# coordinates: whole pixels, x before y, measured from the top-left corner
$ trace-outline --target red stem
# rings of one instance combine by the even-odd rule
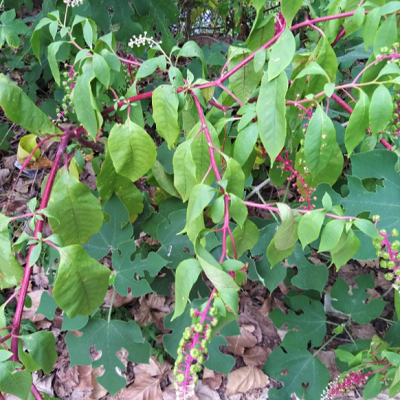
[[[36,244],[30,246],[23,278],[21,285],[20,293],[17,304],[13,324],[11,346],[11,351],[13,354],[10,360],[19,361],[18,356],[18,347],[20,327],[21,323],[23,310],[29,284],[31,275],[32,268],[28,267],[30,258],[32,251]],[[39,208],[41,210],[47,207],[54,182],[60,162],[67,147],[70,138],[73,132],[68,132],[62,137],[58,150],[48,177],[48,179]],[[35,227],[33,238],[38,239],[38,234],[42,232],[44,221],[38,220]]]

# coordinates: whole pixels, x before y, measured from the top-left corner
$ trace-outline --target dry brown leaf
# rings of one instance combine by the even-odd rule
[[[337,378],[340,374],[341,373],[336,363],[335,358],[336,360],[336,355],[333,350],[328,350],[330,351],[323,351],[319,352],[316,356],[327,368],[330,374],[332,380]]]
[[[137,364],[134,368],[135,376],[141,375],[145,374],[155,378],[158,378],[160,381],[164,379],[172,369],[172,366],[165,361],[162,365],[153,355],[149,360],[149,364]]]
[[[195,396],[193,396],[191,400],[197,398],[200,400],[220,400],[220,398],[219,394],[208,386],[199,381],[195,389]]]
[[[228,341],[229,345],[227,348],[228,351],[236,355],[243,355],[245,347],[246,348],[254,347],[257,343],[257,340],[253,334],[243,327],[241,327],[241,335],[226,337],[227,342]]]
[[[160,381],[158,378],[154,378],[149,375],[142,374],[135,377],[135,381],[133,384],[117,393],[114,397],[115,400],[129,400],[133,399],[138,400],[163,400],[162,392],[160,386]]]
[[[267,349],[263,347],[257,346],[256,347],[250,348],[245,350],[243,357],[243,359],[246,365],[251,367],[262,366],[265,364],[267,357],[271,352],[271,349]]]
[[[29,319],[30,320],[34,322],[36,322],[44,320],[46,318],[41,314],[36,314],[36,312],[40,304],[41,297],[44,291],[45,290],[36,290],[28,293],[32,301],[32,304],[30,308],[28,308],[24,307],[23,312],[23,318]]]
[[[220,373],[204,368],[203,375],[203,384],[204,384],[210,387],[211,389],[215,390],[219,388],[221,386],[224,376],[222,373]]]
[[[268,376],[263,373],[260,369],[253,367],[243,367],[231,372],[228,376],[228,381],[226,391],[227,396],[238,393],[244,393],[252,389],[258,388],[262,388],[266,387],[269,382]]]
[[[350,327],[350,331],[352,335],[359,339],[371,339],[376,333],[375,329],[374,328],[371,323],[367,323],[369,324],[359,325],[351,325]]]
[[[0,185],[3,185],[8,179],[10,173],[10,169],[4,168],[6,169],[0,169]]]
[[[103,366],[100,367],[92,370],[91,375],[91,381],[93,389],[90,398],[94,400],[98,400],[104,397],[108,393],[106,389],[102,386],[100,385],[96,379],[98,377],[104,374],[104,370],[105,371]]]

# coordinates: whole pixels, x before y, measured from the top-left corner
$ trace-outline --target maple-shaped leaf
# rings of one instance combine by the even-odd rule
[[[127,370],[117,354],[123,347],[128,353],[127,360],[138,363],[149,363],[151,346],[144,342],[140,328],[136,322],[132,321],[126,322],[118,320],[107,321],[100,319],[91,319],[85,327],[81,329],[82,336],[78,337],[69,332],[66,334],[66,341],[71,361],[71,367],[75,365],[92,365],[93,368],[103,366],[105,370],[104,374],[96,378],[99,383],[113,395],[126,386],[126,379],[117,373],[116,367],[123,371]],[[93,345],[96,351],[101,351],[101,356],[97,360],[93,361],[90,355],[90,350]]]
[[[303,253],[303,251],[300,244],[298,242],[296,249],[288,259],[288,263],[296,266],[298,271],[296,275],[291,279],[291,283],[297,287],[304,290],[316,290],[321,293],[324,288],[328,277],[328,267],[324,264],[316,265],[308,261],[305,252],[308,251],[308,246]]]
[[[366,303],[366,301],[372,295],[365,290],[375,288],[375,285],[371,275],[364,275],[356,277],[357,288],[349,288],[348,284],[339,276],[330,293],[332,305],[335,309],[351,316],[353,320],[360,324],[365,324],[380,316],[386,304],[383,300],[378,299],[374,299]]]
[[[293,392],[301,399],[310,400],[320,399],[323,391],[328,384],[330,376],[326,366],[316,357],[306,350],[288,349],[285,353],[282,348],[278,347],[269,356],[263,370],[269,377],[272,377],[283,383],[283,387],[279,389],[270,388],[268,395],[270,400],[290,400]]]
[[[393,228],[398,228],[400,224],[400,203],[397,201],[400,196],[400,176],[396,166],[399,160],[396,153],[385,150],[376,150],[372,152],[356,154],[351,157],[352,165],[352,175],[347,176],[348,182],[348,187],[350,194],[341,201],[346,210],[346,215],[356,216],[363,212],[369,212],[373,215],[381,215],[379,226],[389,231]],[[370,178],[381,180],[382,186],[377,184],[374,192],[366,190],[362,181]]]
[[[140,254],[135,257],[134,261],[131,261],[131,255],[136,249],[133,241],[129,240],[118,244],[118,251],[113,252],[112,261],[114,269],[118,272],[115,278],[115,288],[120,295],[125,296],[128,294],[128,288],[132,288],[132,293],[136,298],[153,291],[146,279],[138,279],[138,277],[144,278],[144,271],[147,271],[151,277],[155,277],[158,273],[168,262],[154,252],[150,253],[146,259],[142,260]]]
[[[312,347],[316,347],[322,344],[323,339],[326,333],[326,317],[322,303],[311,299],[305,296],[301,295],[300,296],[286,297],[284,301],[289,301],[291,308],[295,311],[289,310],[286,315],[280,309],[276,308],[271,312],[270,316],[276,327],[279,328],[284,324],[288,324],[288,328],[291,329],[285,336],[281,344],[285,349],[306,349],[310,340]]]
[[[187,235],[178,235],[184,228],[186,224],[186,209],[181,210],[175,211],[168,215],[168,218],[158,225],[157,232],[158,239],[162,245],[158,252],[158,254],[170,263],[168,268],[176,269],[180,263],[182,261],[188,258],[191,258],[194,251],[193,245]]]
[[[91,237],[89,242],[83,246],[89,255],[97,260],[99,260],[105,256],[111,251],[113,251],[118,248],[119,243],[124,242],[132,238],[133,232],[133,226],[129,222],[129,214],[125,206],[119,198],[119,197],[114,194],[107,202],[104,207],[104,212],[108,214],[111,220],[104,222],[99,232]]]

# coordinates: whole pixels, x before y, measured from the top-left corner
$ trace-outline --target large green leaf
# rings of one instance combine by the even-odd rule
[[[60,262],[57,277],[54,285],[53,296],[59,307],[71,318],[73,318],[78,315],[91,315],[97,307],[101,306],[108,288],[109,280],[110,270],[90,257],[80,245],[73,245],[60,249]]]
[[[288,84],[288,80],[285,72],[283,72],[276,78],[270,81],[265,73],[261,83],[260,93],[257,102],[258,131],[262,142],[273,164],[276,158],[281,151],[284,145],[286,136],[286,109],[285,100]]]
[[[104,374],[96,378],[99,383],[113,395],[127,385],[126,379],[117,372],[116,367],[123,371],[126,371],[126,367],[117,354],[123,348],[128,351],[127,360],[138,363],[148,363],[150,356],[150,345],[144,342],[139,326],[132,320],[128,322],[117,320],[108,321],[101,319],[90,319],[87,325],[81,329],[82,335],[79,337],[67,332],[66,341],[71,361],[71,367],[75,365],[92,365],[93,368],[103,366],[105,370]],[[93,362],[91,355],[91,349],[94,345],[95,350],[101,352],[101,356]]]
[[[237,226],[232,233],[232,235],[237,253],[237,256],[240,257],[245,251],[250,250],[255,246],[258,240],[259,235],[259,231],[256,225],[251,221],[247,219],[241,228],[241,226]],[[232,258],[234,254],[231,237],[229,236],[227,240],[227,252]]]
[[[239,100],[245,103],[248,101],[261,80],[263,72],[262,70],[255,72],[254,67],[254,60],[251,61],[234,73],[229,79],[229,89],[237,96]],[[230,46],[228,54],[229,59],[228,70],[232,70],[235,67],[248,56],[252,53],[250,50],[233,46]]]
[[[91,192],[89,188],[72,177],[65,168],[63,169],[59,178],[52,191],[47,209],[50,225],[54,233],[58,234],[64,246],[86,243],[91,235],[97,233],[101,228],[103,221],[103,215],[99,201]]]
[[[153,165],[156,160],[156,147],[153,141],[143,128],[129,120],[127,120],[124,125],[117,124],[111,129],[109,140],[109,149],[112,161],[117,173],[133,181],[135,181],[142,177]]]
[[[281,5],[281,7],[282,13],[287,23],[287,24],[291,25],[291,23],[293,19],[299,10],[303,2],[303,0],[282,0]]]
[[[3,109],[7,117],[14,123],[22,127],[32,134],[42,137],[54,134],[62,134],[62,131],[51,122],[45,113],[40,110],[25,93],[25,92],[10,80],[3,74],[0,74],[0,105]]]
[[[376,56],[381,53],[381,48],[385,47],[391,47],[393,43],[397,42],[397,23],[396,14],[392,14],[385,19],[379,28],[374,41],[373,47],[374,55]]]
[[[275,246],[278,250],[283,251],[288,249],[292,247],[297,242],[298,236],[298,227],[301,216],[297,211],[293,210],[287,205],[283,203],[279,203],[277,204],[282,223],[277,230],[274,239]]]
[[[14,286],[18,285],[21,280],[23,275],[23,271],[20,265],[14,256],[11,246],[10,233],[9,234],[8,224],[11,219],[6,217],[2,214],[0,214],[0,249],[1,247],[0,256],[0,272],[1,276],[0,281],[0,288],[3,289]]]
[[[236,160],[231,158],[227,163],[227,167],[224,174],[222,178],[223,182],[225,179],[227,182],[226,186],[226,190],[228,193],[232,193],[238,197],[241,198],[243,194],[245,181],[245,176],[242,169],[240,165]]]
[[[52,332],[42,330],[29,335],[21,336],[21,339],[24,343],[26,348],[29,352],[33,359],[40,367],[46,374],[50,374],[53,368],[54,363],[58,357],[57,353],[55,349],[56,344],[54,336]]]
[[[329,382],[330,376],[326,366],[316,357],[315,357],[307,350],[291,349],[285,352],[281,347],[277,347],[269,356],[263,370],[269,376],[274,378],[283,383],[283,387],[279,389],[270,389],[268,395],[270,400],[290,400],[295,392],[297,396],[306,400],[311,400],[320,399]]]
[[[377,89],[374,92],[371,101],[369,111],[369,118],[370,128],[373,135],[377,135],[381,131],[383,130],[390,121],[392,117],[393,109],[393,100],[388,89],[383,85],[379,85]]]
[[[298,230],[299,239],[302,244],[303,248],[308,244],[309,244],[316,240],[319,236],[321,228],[325,218],[325,212],[320,210],[314,210],[309,213],[302,216],[299,223]]]
[[[196,175],[196,166],[193,160],[191,148],[192,140],[188,140],[178,146],[176,151],[173,156],[174,176],[174,184],[176,188],[182,197],[182,201],[187,201],[190,196],[193,189],[197,182]]]
[[[0,364],[0,388],[1,392],[14,395],[23,400],[28,400],[30,394],[32,383],[32,375],[27,371],[19,370],[22,366],[21,364],[16,362],[10,361],[2,361]]]
[[[202,270],[199,261],[195,259],[188,259],[180,263],[176,271],[175,282],[175,307],[173,316],[171,320],[173,320],[178,317],[184,312],[190,292],[193,286],[196,282]]]
[[[93,68],[91,64],[86,64],[83,69],[84,70],[83,74],[78,76],[73,92],[73,98],[74,106],[78,119],[87,131],[90,137],[94,139],[95,138],[102,123],[102,118],[100,112],[96,109],[97,107],[91,89],[91,82],[95,77]]]
[[[383,227],[389,231],[394,228],[398,228],[400,224],[400,204],[397,200],[400,196],[400,177],[397,171],[398,156],[394,153],[386,150],[376,150],[372,152],[354,155],[350,158],[352,163],[351,175],[347,175],[348,181],[349,195],[341,201],[346,210],[346,214],[356,216],[364,212],[368,212],[372,215],[381,215],[379,226]],[[382,187],[379,183],[373,191],[368,191],[363,185],[363,180],[371,178],[381,180]]]
[[[347,127],[345,133],[345,145],[348,152],[348,156],[350,156],[354,149],[363,139],[367,133],[367,129],[369,125],[369,108],[370,102],[368,96],[360,89],[360,96],[358,101],[352,113]]]
[[[62,41],[52,42],[48,47],[48,60],[51,71],[53,75],[54,79],[58,86],[60,86],[60,74],[57,60],[56,55],[57,57],[57,53],[61,46],[64,42]]]
[[[96,181],[100,197],[101,197],[103,204],[109,200],[114,192],[122,200],[129,213],[129,220],[132,224],[136,220],[137,216],[143,211],[143,195],[136,186],[132,184],[131,180],[117,173],[110,155],[110,151],[107,151],[105,159],[101,167],[100,175],[98,174]]]
[[[152,96],[153,116],[157,129],[158,134],[166,140],[169,148],[173,147],[181,132],[178,122],[178,110],[179,102],[176,90],[173,86],[167,85],[162,85],[157,87]]]
[[[150,287],[148,282],[145,277],[145,271],[147,272],[146,276],[155,277],[168,262],[156,253],[151,252],[146,259],[141,259],[141,254],[137,255],[133,261],[131,261],[131,257],[136,248],[134,241],[130,240],[118,244],[118,251],[114,251],[112,257],[113,266],[117,273],[114,285],[118,293],[123,296],[127,296],[129,287],[136,298],[153,291]]]
[[[295,40],[293,34],[287,26],[286,28],[277,41],[273,46],[271,50],[268,66],[268,80],[270,81],[282,74],[287,66],[291,63],[296,51],[296,45]]]
[[[119,244],[132,238],[133,232],[133,225],[128,223],[129,219],[128,212],[124,205],[117,196],[113,195],[107,202],[104,207],[104,212],[108,214],[111,220],[107,221],[104,221],[103,225],[100,231],[91,237],[89,242],[84,246],[90,256],[98,260],[106,256],[110,251],[113,252],[117,249]]]
[[[375,286],[372,276],[369,274],[360,276],[355,279],[357,286],[350,289],[347,283],[340,277],[335,282],[330,293],[332,305],[335,309],[351,316],[353,320],[360,324],[365,324],[380,316],[386,303],[380,299],[367,300],[371,297],[371,293],[367,293],[367,289],[373,289]]]
[[[288,331],[280,345],[286,349],[294,349],[292,350],[302,349],[307,350],[309,341],[312,347],[316,347],[322,344],[326,331],[326,317],[323,304],[319,301],[313,300],[305,296],[299,295],[300,296],[290,297],[290,304],[293,311],[289,310],[286,315],[281,309],[276,308],[269,314],[276,327],[279,328],[284,324],[288,324]]]
[[[304,151],[306,163],[308,169],[312,176],[318,176],[328,165],[337,147],[336,136],[336,130],[330,118],[326,114],[320,106],[318,106],[311,119],[306,134]]]
[[[198,217],[203,213],[204,209],[210,202],[213,198],[215,196],[216,190],[210,186],[202,184],[198,184],[193,188],[191,196],[189,200],[187,212],[187,225],[189,225]]]

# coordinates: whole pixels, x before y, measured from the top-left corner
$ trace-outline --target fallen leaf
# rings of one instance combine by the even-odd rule
[[[3,185],[8,179],[10,173],[10,169],[4,168],[6,169],[0,169],[0,185]]]
[[[244,393],[252,389],[258,388],[262,388],[266,387],[269,382],[268,376],[263,373],[260,369],[253,367],[243,367],[231,372],[228,376],[228,381],[226,391],[227,396],[238,393]]]
[[[163,400],[162,392],[160,386],[160,380],[145,374],[141,374],[135,378],[135,382],[128,387],[123,389],[114,396],[114,400],[126,400],[130,399],[141,400]]]
[[[211,389],[215,390],[219,388],[221,386],[224,376],[222,373],[220,373],[207,369],[209,368],[204,368],[203,375],[203,384],[208,385]]]
[[[271,349],[258,346],[252,348],[246,349],[243,355],[243,359],[246,365],[250,367],[255,367],[264,365],[268,356],[271,352]]]
[[[245,328],[241,327],[241,335],[226,337],[227,342],[228,341],[229,345],[227,348],[228,351],[236,355],[243,355],[245,347],[246,348],[254,347],[257,343],[257,338]]]
[[[214,390],[213,390],[208,386],[199,381],[197,385],[196,384],[195,393],[196,395],[199,400],[220,400],[220,397],[218,393]],[[193,399],[196,397],[194,396],[191,398]]]

